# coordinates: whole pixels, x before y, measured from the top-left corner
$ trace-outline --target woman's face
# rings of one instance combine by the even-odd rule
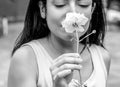
[[[86,16],[89,20],[85,26],[84,27],[85,31],[81,33],[79,33],[79,36],[82,36],[87,30],[89,26],[90,18],[91,20],[92,8],[92,0],[47,0],[47,12],[46,17],[47,23],[52,35],[53,35],[65,40],[69,40],[74,37],[75,34],[73,33],[66,33],[61,24],[61,23],[65,18],[67,13],[71,12],[82,13]]]

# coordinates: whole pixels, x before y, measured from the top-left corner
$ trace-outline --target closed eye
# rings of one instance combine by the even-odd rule
[[[89,7],[89,5],[83,5],[79,4],[79,6],[85,8]]]
[[[54,5],[58,8],[61,8],[65,6],[65,4],[60,4],[62,5]]]

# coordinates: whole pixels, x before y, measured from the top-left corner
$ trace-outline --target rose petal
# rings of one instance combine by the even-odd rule
[[[88,18],[83,15],[85,14],[75,13],[68,13],[67,12],[66,17],[64,21],[61,22],[63,23],[61,23],[63,28],[64,28],[67,33],[73,33],[75,31],[79,32],[83,32],[84,30],[85,29],[81,26],[84,25],[87,23],[88,19]],[[73,26],[75,24],[78,26]]]
[[[72,33],[76,30],[75,29],[72,25],[73,24],[69,24],[69,25],[65,27],[65,31],[68,33]]]
[[[79,32],[84,32],[85,29],[81,26],[78,26],[80,27],[76,30]]]

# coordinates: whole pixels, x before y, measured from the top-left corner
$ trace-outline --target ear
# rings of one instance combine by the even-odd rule
[[[92,8],[91,13],[93,13],[96,6],[96,3],[93,3],[93,7]]]
[[[45,18],[46,14],[45,16],[46,13],[45,8],[42,2],[40,1],[39,0],[39,5],[41,17],[44,18]]]

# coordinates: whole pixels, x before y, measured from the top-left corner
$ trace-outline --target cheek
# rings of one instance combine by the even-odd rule
[[[89,20],[84,27],[85,31],[84,33],[88,31],[86,30],[88,30],[90,25],[91,17],[89,17]]]
[[[86,9],[84,12],[85,15],[89,20],[84,27],[85,27],[85,31],[86,29],[86,32],[89,27],[90,21],[91,21],[92,11],[91,12],[92,7],[90,5],[90,8]]]
[[[59,12],[56,11],[53,7],[49,7],[47,10],[47,20],[48,26],[50,30],[53,29],[51,30],[59,29],[60,25],[61,15],[60,16]]]
[[[85,33],[87,31],[90,25],[90,19],[84,27],[85,29]]]

